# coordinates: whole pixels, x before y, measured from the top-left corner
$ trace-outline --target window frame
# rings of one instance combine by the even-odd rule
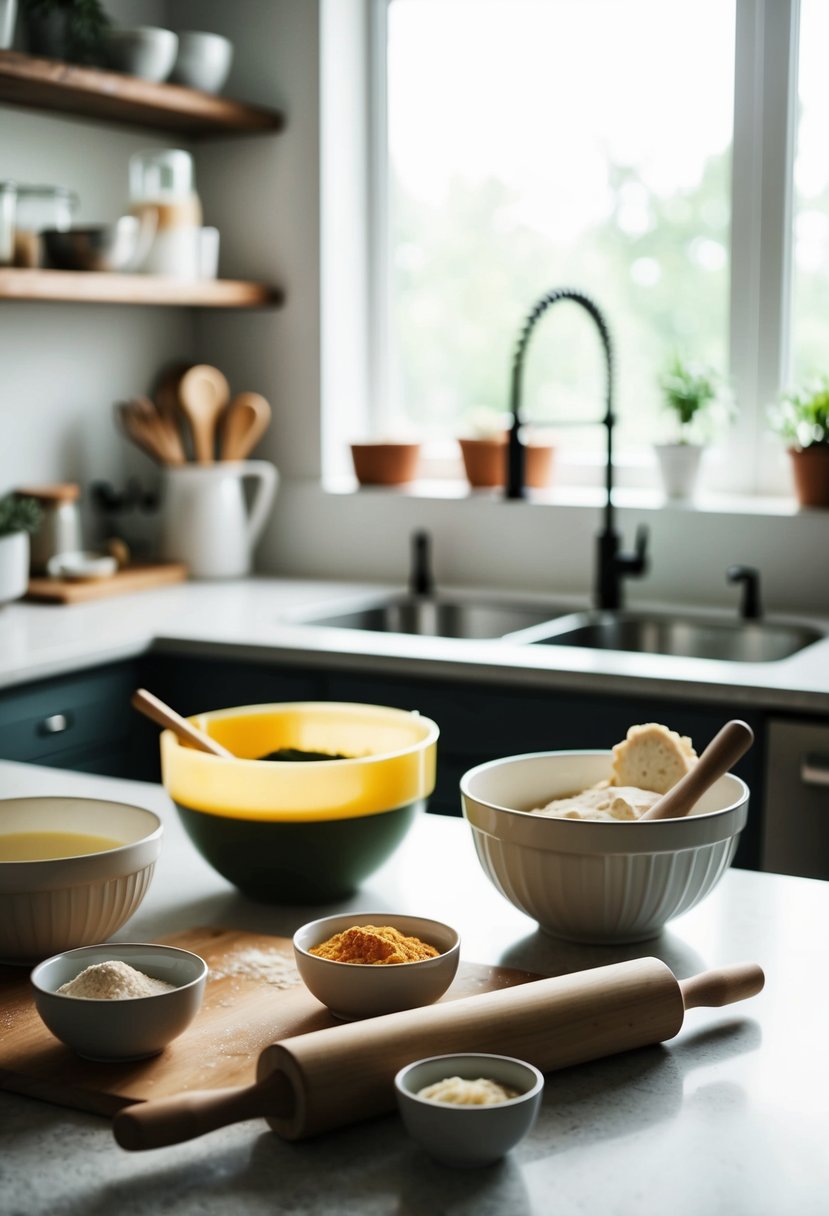
[[[735,62],[731,194],[728,368],[740,408],[735,423],[706,474],[706,490],[749,498],[790,494],[790,479],[779,439],[767,430],[767,410],[786,383],[789,366],[793,184],[798,96],[798,47],[800,0],[735,0]],[[387,87],[386,40],[390,0],[366,0],[368,130],[367,189],[370,230],[367,255],[369,345],[367,375],[366,431],[380,435],[389,428],[384,404],[390,400],[393,335],[389,323],[390,276],[387,189]],[[619,453],[618,481],[621,486],[655,486],[653,468]],[[576,485],[595,484],[599,462],[592,458],[558,463],[560,478]],[[426,468],[439,477],[460,476],[459,464],[446,446],[426,455]]]

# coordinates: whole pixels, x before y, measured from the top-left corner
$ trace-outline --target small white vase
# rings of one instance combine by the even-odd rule
[[[22,597],[27,590],[28,584],[30,547],[28,532],[16,532],[0,537],[0,605]]]
[[[688,443],[655,444],[655,448],[666,498],[675,501],[690,501],[694,496],[698,479],[701,458],[704,449],[701,445]]]

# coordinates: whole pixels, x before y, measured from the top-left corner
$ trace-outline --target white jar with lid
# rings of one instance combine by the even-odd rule
[[[202,207],[195,189],[192,157],[184,150],[168,149],[132,155],[129,167],[129,181],[131,212],[143,222],[155,223],[155,235],[140,270],[145,273],[171,276],[179,278],[197,278],[199,274],[199,236],[202,223]]]

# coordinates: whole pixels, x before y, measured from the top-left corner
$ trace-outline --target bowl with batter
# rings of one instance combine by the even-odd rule
[[[656,723],[632,727],[626,739],[609,751],[552,751],[505,757],[475,767],[464,774],[460,785],[462,805],[481,867],[501,894],[550,933],[571,941],[602,944],[642,941],[657,936],[668,922],[692,908],[712,891],[730,865],[747,818],[749,789],[733,772],[718,779],[684,818],[643,821],[640,816],[697,761],[692,741]]]

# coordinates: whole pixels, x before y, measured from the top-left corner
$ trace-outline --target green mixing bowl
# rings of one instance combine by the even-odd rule
[[[187,748],[170,730],[161,735],[162,779],[195,846],[212,867],[251,898],[271,903],[320,903],[350,896],[398,847],[434,787],[438,728],[434,722],[418,714],[385,707],[335,702],[301,702],[226,709],[193,717],[193,723],[233,753],[232,760]],[[339,755],[338,759],[264,760],[258,758],[277,751]]]

